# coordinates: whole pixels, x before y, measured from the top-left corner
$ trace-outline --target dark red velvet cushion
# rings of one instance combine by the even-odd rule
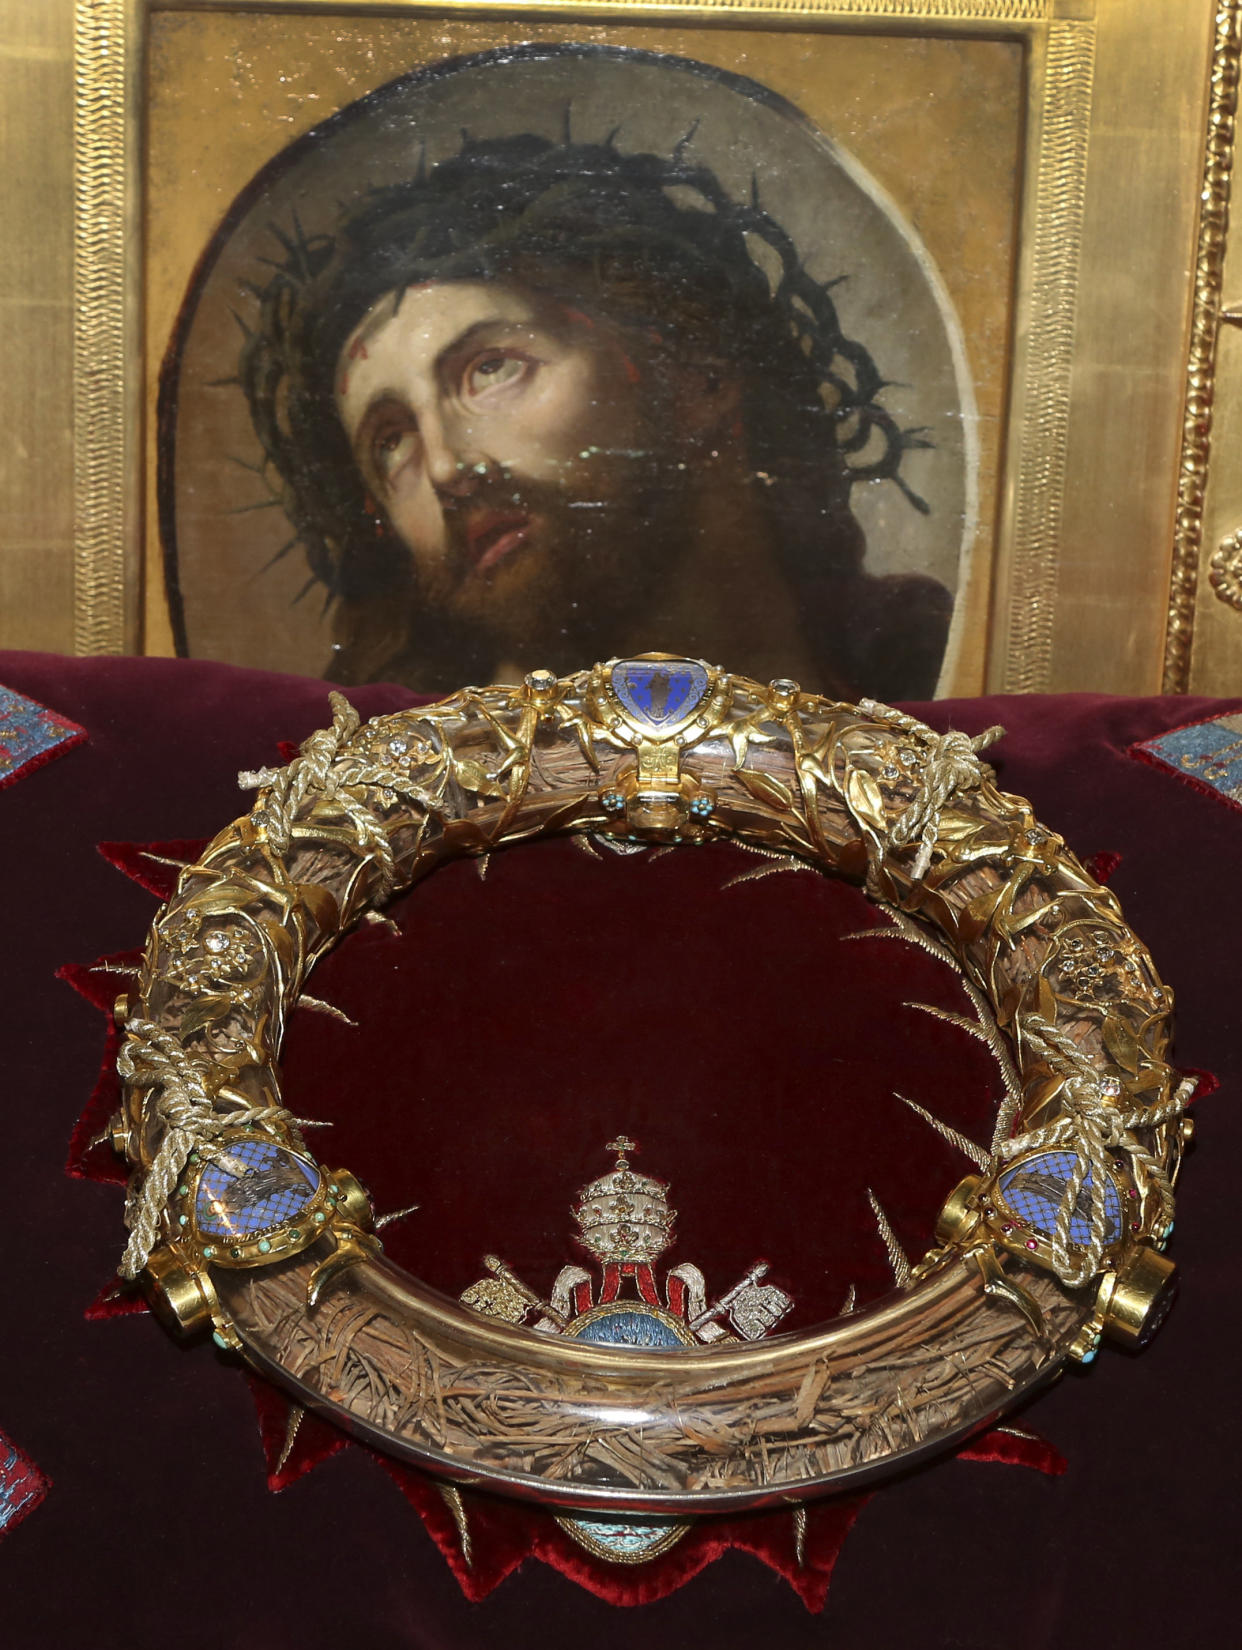
[[[191,663],[6,656],[0,679],[85,726],[89,742],[0,796],[10,868],[10,1250],[4,1311],[18,1350],[0,1368],[0,1419],[55,1481],[55,1493],[0,1549],[0,1621],[22,1623],[13,1644],[156,1644],[172,1629],[181,1645],[325,1646],[347,1631],[370,1645],[800,1643],[992,1645],[1060,1645],[1081,1634],[1101,1643],[1192,1642],[1228,1603],[1211,1535],[1236,1462],[1229,1187],[1237,1132],[1224,1097],[1202,1105],[1205,1145],[1190,1161],[1174,1252],[1185,1270],[1183,1303],[1141,1361],[1111,1353],[1039,1400],[1022,1422],[1052,1438],[1071,1462],[1062,1480],[958,1460],[906,1477],[876,1495],[846,1543],[823,1616],[811,1616],[775,1576],[732,1552],[666,1601],[619,1613],[537,1564],[472,1606],[415,1520],[362,1450],[346,1449],[277,1499],[268,1496],[245,1383],[209,1349],[178,1349],[147,1318],[87,1323],[82,1314],[115,1265],[122,1234],[117,1190],[59,1176],[65,1145],[94,1081],[102,1023],[51,977],[58,966],[141,944],[155,900],[95,853],[97,842],[164,843],[170,859],[242,808],[234,777],[327,720],[323,684]],[[760,1255],[797,1300],[794,1328],[837,1312],[851,1283],[866,1300],[892,1284],[867,1191],[874,1192],[908,1254],[922,1252],[941,1198],[970,1164],[893,1094],[907,1095],[985,1145],[998,1079],[977,1041],[908,1004],[966,1009],[954,976],[900,941],[842,939],[879,915],[849,887],[790,870],[726,886],[770,863],[725,845],[620,859],[555,840],[447,868],[395,910],[401,936],[373,927],[347,938],[310,985],[358,1024],[299,1010],[286,1040],[286,1096],[297,1112],[334,1121],[312,1139],[321,1158],[357,1171],[382,1209],[421,1204],[386,1235],[394,1258],[452,1294],[477,1277],[482,1253],[499,1252],[541,1291],[575,1250],[568,1207],[619,1129],[642,1142],[637,1166],[670,1182],[679,1238],[663,1264],[693,1259],[719,1291]],[[1242,842],[1242,815],[1129,757],[1130,743],[1219,708],[1201,702],[1076,698],[943,703],[925,709],[934,726],[1011,728],[996,754],[1003,784],[1026,795],[1081,855],[1120,854],[1112,885],[1181,999],[1179,1060],[1235,1076],[1230,951],[1242,903],[1228,870]],[[404,689],[373,686],[352,694],[364,715],[409,703]],[[1160,1559],[1134,1576],[1136,1526]],[[93,975],[101,1001],[124,980]]]

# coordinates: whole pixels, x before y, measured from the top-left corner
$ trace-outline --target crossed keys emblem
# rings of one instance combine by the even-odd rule
[[[701,1268],[686,1261],[667,1272],[661,1298],[653,1263],[672,1245],[676,1211],[669,1206],[667,1184],[632,1170],[628,1158],[638,1144],[623,1134],[606,1147],[617,1155],[614,1169],[581,1189],[573,1214],[578,1227],[577,1241],[597,1261],[600,1271],[598,1297],[591,1272],[579,1265],[562,1266],[547,1301],[532,1290],[496,1254],[483,1257],[487,1275],[461,1293],[462,1302],[483,1314],[522,1324],[535,1313],[534,1329],[607,1344],[642,1346],[711,1343],[738,1337],[752,1341],[768,1335],[792,1308],[793,1299],[776,1285],[762,1282],[770,1265],[758,1259],[730,1289],[709,1304]]]
[[[730,1289],[708,1304],[704,1273],[687,1261],[667,1271],[661,1294],[654,1264],[673,1243],[676,1211],[669,1206],[667,1184],[635,1171],[627,1160],[638,1144],[623,1134],[606,1146],[617,1158],[613,1169],[581,1189],[572,1212],[578,1228],[576,1240],[598,1264],[598,1281],[584,1265],[567,1264],[558,1272],[549,1299],[540,1298],[498,1255],[484,1256],[486,1275],[461,1293],[462,1302],[482,1314],[520,1324],[532,1318],[534,1330],[602,1344],[655,1348],[759,1339],[769,1334],[793,1307],[793,1299],[776,1285],[762,1282],[770,1267],[758,1259]],[[632,1515],[622,1518],[583,1514],[557,1520],[576,1541],[601,1558],[614,1562],[640,1563],[670,1548],[686,1532],[687,1522]]]

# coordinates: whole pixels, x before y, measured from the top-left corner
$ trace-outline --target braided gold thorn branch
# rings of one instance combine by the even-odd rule
[[[1116,906],[1021,799],[1001,793],[978,754],[988,736],[938,735],[888,707],[850,707],[780,683],[765,687],[695,661],[653,655],[601,665],[540,688],[496,686],[362,724],[343,698],[287,769],[261,771],[257,802],[185,869],[149,944],[123,1048],[124,1124],[113,1133],[134,1165],[128,1255],[167,1317],[192,1328],[205,1322],[308,1406],[424,1469],[562,1506],[671,1515],[757,1505],[856,1485],[955,1441],[1038,1386],[1103,1330],[1133,1344],[1152,1330],[1173,1268],[1161,1255],[1184,1089],[1167,1063],[1171,998]],[[281,1035],[316,960],[355,922],[447,858],[481,854],[555,830],[663,847],[727,837],[846,876],[876,896],[901,936],[954,966],[1007,1077],[993,1158],[945,1201],[934,1250],[885,1301],[806,1334],[747,1344],[653,1352],[589,1344],[481,1317],[405,1276],[380,1256],[367,1194],[343,1171],[323,1171],[301,1152],[295,1120],[277,1102]],[[214,1196],[239,1185],[238,1143],[262,1141],[265,1169],[305,1180],[317,1227],[300,1213],[224,1252],[200,1224],[195,1191],[218,1138],[234,1156]],[[1005,1190],[1028,1164],[1055,1184],[1058,1212],[1011,1219]],[[1067,961],[1081,933],[1118,962],[1081,990]],[[634,693],[658,676],[682,711],[648,715]],[[1132,1202],[1118,1231],[1106,1220],[1114,1183]],[[200,1161],[182,1178],[169,1170],[195,1140]],[[1099,1086],[1116,1078],[1134,1089],[1114,1106]],[[1083,1197],[1090,1239],[1070,1214]]]

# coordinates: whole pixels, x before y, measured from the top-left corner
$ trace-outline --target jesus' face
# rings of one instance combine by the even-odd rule
[[[641,599],[668,552],[670,430],[644,369],[617,329],[513,285],[460,281],[418,285],[379,300],[354,330],[343,349],[337,371],[337,408],[375,507],[411,552],[424,608],[476,627],[500,659],[556,663],[566,630],[576,638]]]

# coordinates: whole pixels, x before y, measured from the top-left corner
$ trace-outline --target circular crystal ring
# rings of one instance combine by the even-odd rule
[[[141,1276],[161,1314],[185,1330],[208,1328],[301,1402],[392,1453],[450,1477],[563,1506],[679,1514],[775,1503],[860,1483],[962,1439],[1050,1377],[1068,1357],[1090,1360],[1103,1333],[1140,1345],[1168,1308],[1174,1268],[1163,1255],[1182,1145],[1185,1087],[1166,1062],[1172,999],[1115,903],[1022,799],[1000,792],[978,754],[990,736],[941,735],[887,706],[835,704],[782,679],[764,686],[688,659],[646,654],[561,679],[535,671],[520,685],[473,689],[365,724],[335,695],[333,726],[312,736],[289,768],[242,776],[259,799],[188,867],[152,930],[136,997],[123,1007],[125,1100],[112,1136],[134,1165],[125,1274]],[[449,858],[565,830],[666,844],[732,837],[793,853],[857,884],[951,959],[994,1023],[1008,1090],[990,1163],[948,1195],[933,1248],[894,1297],[808,1333],[744,1345],[640,1352],[565,1340],[480,1317],[403,1274],[382,1258],[365,1192],[349,1174],[317,1164],[281,1100],[276,1069],[284,1023],[314,963],[352,924]]]

